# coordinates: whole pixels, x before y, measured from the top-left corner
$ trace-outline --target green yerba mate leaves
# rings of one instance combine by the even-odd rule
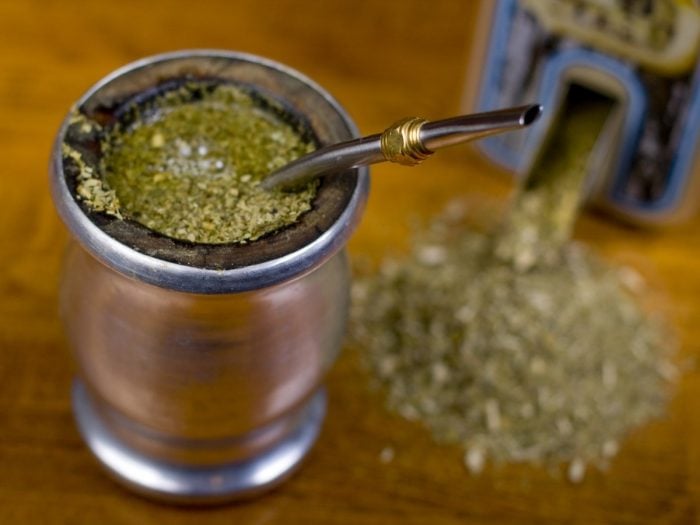
[[[295,222],[304,212],[309,211],[318,185],[314,182],[297,192],[265,191],[259,187],[261,180],[273,170],[313,150],[315,145],[241,88],[224,84],[204,88],[196,83],[166,92],[144,106],[131,108],[131,118],[107,130],[102,145],[101,170],[105,187],[115,195],[120,214],[167,236],[196,243],[247,243]],[[87,203],[99,211],[98,202],[85,196]]]
[[[417,236],[409,258],[385,263],[377,275],[358,279],[353,289],[352,332],[373,372],[384,387],[390,409],[428,426],[437,441],[459,443],[465,448],[464,465],[474,474],[482,470],[487,459],[550,465],[567,464],[567,476],[573,483],[582,480],[588,463],[602,466],[617,453],[621,440],[632,429],[663,412],[668,384],[677,372],[670,358],[669,337],[661,323],[647,315],[637,303],[644,281],[632,269],[610,267],[581,246],[568,241],[578,205],[588,156],[610,108],[593,101],[582,108],[572,108],[547,153],[522,187],[506,220],[491,235],[469,230],[455,218],[457,209]]]

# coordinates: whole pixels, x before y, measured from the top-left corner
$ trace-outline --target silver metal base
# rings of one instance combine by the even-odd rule
[[[272,488],[282,482],[294,472],[317,439],[325,413],[326,405],[325,389],[321,389],[310,401],[301,416],[299,425],[282,440],[260,455],[244,461],[217,466],[194,467],[171,464],[152,459],[128,447],[111,433],[100,417],[86,389],[80,380],[75,380],[73,388],[72,401],[74,413],[79,430],[90,449],[107,471],[121,483],[143,495],[164,501],[184,503],[204,503],[217,502],[251,496]]]

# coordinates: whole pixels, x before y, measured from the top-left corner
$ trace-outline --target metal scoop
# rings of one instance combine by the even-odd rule
[[[489,112],[455,117],[431,122],[421,118],[411,117],[400,120],[380,134],[376,134],[324,147],[300,158],[271,173],[260,185],[265,189],[292,189],[320,176],[360,166],[388,161],[410,166],[418,164],[437,150],[449,146],[525,127],[538,120],[543,108],[538,104],[524,106]]]

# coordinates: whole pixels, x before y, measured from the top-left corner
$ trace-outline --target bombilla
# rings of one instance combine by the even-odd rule
[[[352,168],[386,161],[411,166],[418,164],[431,155],[436,150],[449,146],[525,127],[538,120],[543,108],[537,103],[518,107],[433,121],[415,117],[404,118],[380,133],[324,147],[297,159],[271,173],[260,185],[265,189],[293,189],[319,176]]]

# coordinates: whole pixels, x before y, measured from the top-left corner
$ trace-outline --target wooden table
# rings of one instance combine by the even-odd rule
[[[513,466],[490,468],[479,478],[470,477],[462,465],[460,448],[434,445],[425,429],[387,413],[353,351],[346,350],[329,376],[330,410],[320,439],[302,471],[276,492],[255,501],[210,509],[175,508],[152,503],[124,491],[102,473],[79,438],[70,412],[69,389],[74,370],[57,315],[57,289],[66,231],[55,214],[48,194],[46,168],[53,135],[68,108],[93,82],[122,64],[156,52],[193,47],[238,49],[270,57],[306,72],[338,97],[366,133],[377,131],[398,117],[415,114],[436,118],[457,113],[464,81],[475,2],[440,0],[354,1],[185,1],[53,2],[0,0],[0,157],[2,164],[0,220],[0,524],[75,523],[126,524],[235,523],[259,525],[272,523],[425,524],[502,523],[698,523],[700,496],[700,377],[693,367],[686,372],[666,418],[640,429],[629,438],[608,473],[591,473],[581,485],[573,486],[540,469]],[[365,218],[351,243],[351,253],[377,258],[406,248],[410,219],[428,219],[456,195],[505,195],[509,180],[468,150],[455,147],[413,171],[384,165],[374,169],[373,187]],[[684,359],[700,353],[700,248],[699,219],[657,232],[636,230],[600,217],[586,216],[580,221],[577,234],[607,256],[634,265],[649,279],[662,307],[677,327]],[[397,451],[393,462],[380,462],[380,451],[389,445]]]

